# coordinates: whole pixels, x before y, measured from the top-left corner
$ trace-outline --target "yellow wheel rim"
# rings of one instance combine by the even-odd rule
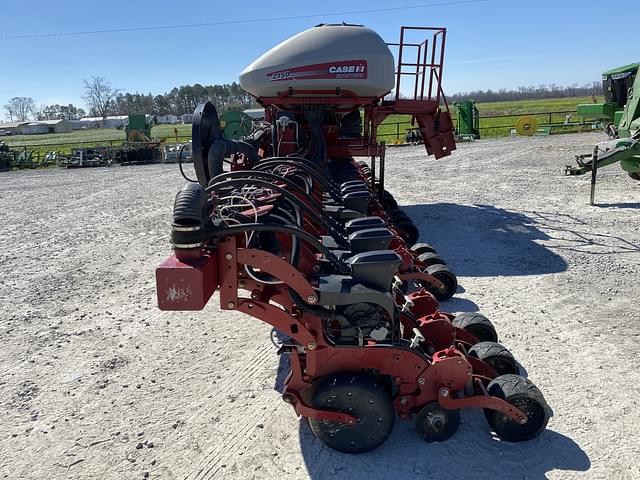
[[[538,126],[538,122],[536,118],[532,116],[523,116],[518,119],[515,127],[518,134],[524,136],[532,136],[536,133]]]

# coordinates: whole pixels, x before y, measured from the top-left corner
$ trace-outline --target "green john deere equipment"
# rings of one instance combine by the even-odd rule
[[[634,84],[636,92],[640,96],[640,86],[635,84],[640,63],[635,63],[609,70],[602,74],[602,79],[605,99],[604,103],[581,104],[577,106],[577,115],[595,119],[600,121],[608,135],[612,138],[625,137],[631,137],[629,117],[625,118],[626,105],[632,103]],[[635,100],[636,116],[630,119],[637,118],[638,96]]]
[[[479,115],[479,111],[475,105],[475,101],[469,100],[454,103],[457,121],[456,132],[457,137],[462,140],[474,140],[480,138]]]
[[[592,171],[591,192],[591,202],[593,206],[597,169],[616,163],[620,163],[622,169],[628,173],[630,177],[636,180],[640,180],[640,76],[638,72],[640,68],[640,62],[607,71],[603,75],[603,85],[605,93],[605,104],[587,104],[578,106],[578,114],[597,118],[601,120],[611,140],[599,143],[594,148],[593,153],[576,156],[577,166],[566,166],[565,175],[580,175]]]
[[[248,115],[241,111],[233,110],[229,110],[220,116],[221,127],[223,130],[223,137],[229,139],[234,140],[238,140],[245,136],[250,134],[253,129],[253,119]]]
[[[150,137],[152,128],[156,123],[156,117],[152,116],[147,119],[146,115],[132,114],[128,116],[128,122],[126,128],[126,142],[138,142],[147,143],[151,142]]]
[[[454,103],[456,123],[455,136],[455,141],[473,141],[480,138],[480,115],[473,99]],[[420,128],[413,127],[406,129],[405,138],[405,142],[411,144],[417,144],[423,142],[422,136]]]
[[[151,139],[151,130],[157,123],[156,115],[148,117],[143,114],[130,114],[128,118],[128,123],[126,129],[126,140],[121,148],[113,152],[113,162],[122,165],[139,165],[151,163],[159,161],[161,157],[160,142]]]

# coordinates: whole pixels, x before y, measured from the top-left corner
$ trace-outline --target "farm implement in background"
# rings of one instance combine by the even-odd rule
[[[13,155],[10,150],[8,146],[4,143],[0,141],[0,171],[6,171],[11,169],[13,159]]]
[[[579,115],[600,121],[606,133],[613,139],[621,137],[632,137],[632,130],[638,130],[638,124],[632,125],[639,117],[640,85],[638,77],[638,71],[640,67],[640,63],[635,63],[612,69],[602,73],[602,79],[605,99],[604,103],[593,103],[581,104],[576,107]]]
[[[58,166],[69,168],[78,168],[101,167],[116,165],[140,165],[154,163],[160,161],[162,154],[160,146],[162,142],[150,140],[151,130],[156,123],[156,117],[143,115],[131,114],[128,118],[127,125],[125,129],[125,141],[119,146],[94,146],[73,149],[69,156],[59,155]]]
[[[590,115],[603,122],[604,129],[612,140],[599,143],[594,147],[593,153],[576,156],[577,166],[566,165],[565,175],[580,175],[592,172],[590,203],[594,206],[595,198],[595,189],[598,169],[620,162],[621,168],[634,180],[640,180],[640,75],[638,75],[640,64],[636,63],[610,70],[603,73],[603,85],[605,93],[605,103],[599,104],[584,104],[578,106],[578,111],[585,115]]]
[[[156,116],[154,115],[148,117],[143,114],[129,114],[127,125],[125,129],[126,139],[122,146],[113,150],[113,162],[122,165],[140,165],[159,162],[162,156],[160,141],[151,140],[151,130],[157,123]]]
[[[468,100],[470,101],[454,102],[455,116],[455,125],[454,136],[456,142],[465,141],[473,141],[480,138],[480,116],[474,100]],[[422,136],[420,128],[415,128],[413,122],[411,122],[412,128],[407,129],[405,135],[405,142],[408,144],[419,144],[423,142]]]
[[[220,122],[224,137],[233,140],[237,140],[250,134],[254,129],[253,122],[253,118],[243,112],[235,110],[230,110],[223,113],[220,117]]]
[[[84,168],[108,166],[112,164],[108,148],[94,147],[96,148],[82,148],[72,150],[71,154],[67,156],[60,156],[58,160],[58,166],[69,168]]]
[[[0,171],[5,171],[13,169],[28,169],[48,167],[57,164],[57,157],[55,152],[47,152],[43,155],[26,149],[13,150],[3,142],[0,142]]]
[[[461,140],[472,141],[480,138],[480,114],[473,100],[454,103],[456,123],[456,141]]]

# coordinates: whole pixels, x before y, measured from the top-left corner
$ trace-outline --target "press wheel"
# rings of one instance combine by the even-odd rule
[[[491,366],[496,371],[498,375],[511,374],[517,374],[519,370],[518,364],[513,355],[506,347],[496,342],[485,341],[474,344],[469,350],[469,355],[475,357]]]
[[[502,413],[488,409],[484,410],[487,420],[493,431],[503,440],[513,442],[526,441],[540,434],[546,427],[551,415],[551,411],[542,394],[533,382],[518,375],[501,375],[490,382],[487,388],[489,394],[503,399],[521,410],[527,417],[526,423],[520,424]]]

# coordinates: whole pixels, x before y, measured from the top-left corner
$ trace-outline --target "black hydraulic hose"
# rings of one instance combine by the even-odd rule
[[[327,180],[317,169],[309,167],[308,163],[303,163],[296,160],[291,160],[291,158],[281,157],[276,160],[272,159],[260,163],[254,167],[254,170],[262,170],[268,167],[282,165],[289,165],[298,168],[308,174],[324,188],[324,190],[329,192],[334,200],[341,202],[341,199],[337,192],[337,189],[331,184]]]
[[[182,156],[182,154],[184,150],[187,145],[183,144],[180,148],[177,157],[180,172],[184,179],[188,181],[189,182],[196,183],[199,181],[190,179],[185,173],[183,169]]]
[[[347,247],[349,244],[346,238],[345,232],[341,224],[339,229],[328,221],[334,220],[329,217],[325,218],[321,213],[292,194],[285,189],[267,183],[261,180],[244,178],[235,180],[229,180],[213,186],[223,189],[231,184],[236,184],[244,185],[248,184],[261,186],[263,187],[268,184],[270,189],[283,194],[284,200],[301,209],[308,214],[312,222],[319,226],[324,228],[337,244]]]
[[[303,202],[290,192],[283,188],[263,180],[242,178],[240,179],[231,179],[209,187],[205,190],[208,192],[221,190],[227,187],[242,186],[247,184],[264,187],[280,193],[286,198],[303,209],[311,218],[314,223],[325,228],[338,244],[346,246],[348,243],[342,235],[335,228],[328,224],[324,218],[315,210],[310,207],[307,203]]]
[[[207,165],[210,177],[215,177],[223,172],[223,165],[224,157],[236,153],[241,153],[247,156],[253,164],[261,159],[253,146],[245,142],[221,138],[214,141],[210,146],[207,155]]]
[[[242,178],[257,177],[261,177],[279,181],[281,181],[290,188],[298,191],[298,193],[302,194],[303,198],[307,198],[308,194],[296,183],[286,178],[271,172],[266,172],[255,170],[238,170],[236,171],[223,173],[211,179],[209,183],[209,187],[221,183],[219,180],[223,180],[229,178],[245,176]],[[341,234],[345,233],[344,229],[342,224],[330,217],[323,218],[327,225],[328,225]],[[322,211],[310,203],[310,208],[314,208],[317,212],[319,216],[322,216]]]
[[[285,157],[279,156],[281,157],[276,157],[265,159],[265,161],[277,160],[281,159],[294,160],[297,162],[303,163],[319,173],[322,174],[322,169],[319,168],[319,165],[308,159],[303,156],[283,156]]]
[[[309,196],[299,185],[287,178],[273,173],[253,170],[235,170],[235,171],[223,173],[211,179],[208,186],[212,186],[221,183],[221,181],[231,178],[245,176],[242,178],[257,177],[261,177],[267,179],[276,180],[283,183],[291,189],[305,196]]]
[[[292,235],[292,248],[290,262],[291,265],[297,268],[298,266],[300,255],[300,249],[299,247],[300,243],[300,239],[296,236]],[[271,218],[281,219],[284,223],[287,220],[275,215],[271,215]],[[278,210],[288,213],[285,209],[279,207]],[[294,225],[299,228],[302,226],[296,223]],[[285,225],[287,224],[283,223]]]
[[[211,179],[209,183],[209,187],[222,183],[222,181],[236,177],[240,177],[246,179],[253,177],[263,178],[278,181],[283,183],[292,190],[297,191],[303,198],[307,198],[308,194],[298,184],[287,178],[273,173],[253,170],[237,170],[235,171],[223,173]],[[340,232],[344,233],[344,230],[338,222],[332,222],[331,227]],[[310,203],[309,207],[314,209],[321,217],[322,211]],[[324,221],[329,222],[333,220],[329,217]]]
[[[214,177],[222,173],[223,173],[223,166],[224,156],[231,154],[227,152],[227,144],[216,139],[210,146],[208,150],[207,157],[207,166],[210,177]]]
[[[321,243],[312,235],[301,229],[284,225],[249,223],[245,224],[221,227],[217,227],[197,233],[207,238],[211,238],[250,232],[281,232],[295,235],[322,254],[335,266],[339,273],[347,275],[351,273],[350,267],[339,259],[334,253]],[[185,238],[190,232],[177,232],[185,234]],[[191,238],[186,243],[194,243]]]
[[[248,157],[252,163],[256,163],[260,161],[260,157],[255,147],[247,142],[238,140],[230,140],[236,148],[236,153],[241,153]]]
[[[318,167],[318,166],[309,160],[303,157],[285,156],[286,157],[279,156],[275,157],[268,157],[264,159],[253,168],[261,168],[262,166],[274,164],[284,163],[291,164],[296,166],[303,165],[318,175],[320,175],[322,180],[326,180],[323,176],[322,178],[323,172]]]
[[[289,263],[297,269],[300,256],[300,239],[295,235],[291,235],[292,243],[290,262]],[[245,268],[252,278],[253,278],[266,283],[279,282],[278,279],[268,274],[260,274],[247,265]],[[288,225],[287,220],[275,214],[271,214],[269,219],[280,221],[282,225]],[[251,234],[249,243],[247,243],[247,248],[255,248],[252,240],[258,237]],[[278,210],[288,214],[290,213],[279,207]],[[295,223],[295,218],[292,217],[294,221]],[[279,253],[271,252],[280,255]],[[295,224],[296,226],[300,225]]]

